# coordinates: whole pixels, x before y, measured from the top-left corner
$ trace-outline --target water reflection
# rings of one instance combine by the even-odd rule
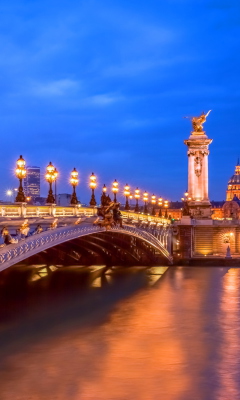
[[[0,351],[0,380],[2,400],[19,399],[96,400],[159,400],[220,400],[240,398],[239,366],[240,328],[240,269],[214,268],[192,268],[178,267],[169,269],[159,281],[162,270],[158,267],[151,271],[141,268],[132,268],[127,272],[120,268],[115,268],[102,275],[93,267],[90,273],[82,266],[68,269],[60,267],[53,269],[42,266],[37,275],[48,273],[36,281],[29,280],[34,271],[27,268],[1,278],[1,304],[6,306],[1,312]]]

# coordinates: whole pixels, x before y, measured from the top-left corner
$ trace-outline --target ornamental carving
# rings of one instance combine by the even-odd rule
[[[202,145],[202,149],[201,147],[196,147],[198,148],[194,149],[195,148],[188,150],[188,156],[193,155],[191,156],[203,155],[201,156],[208,155],[209,155],[209,150],[203,146]]]
[[[196,176],[199,177],[201,175],[202,169],[202,159],[199,157],[195,157],[194,162],[194,168]]]

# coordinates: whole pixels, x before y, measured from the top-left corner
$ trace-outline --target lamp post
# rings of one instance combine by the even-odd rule
[[[90,177],[90,181],[89,186],[92,190],[92,194],[91,197],[89,205],[93,207],[96,206],[96,201],[94,191],[97,185],[96,178],[96,177],[93,172]]]
[[[128,198],[130,195],[130,188],[128,184],[126,184],[124,188],[124,194],[126,198],[125,209],[126,210],[128,211],[130,209],[129,205]]]
[[[168,209],[169,205],[168,200],[165,200],[164,203],[165,213],[164,217],[167,218],[168,218],[167,207]]]
[[[133,211],[138,212],[139,212],[139,206],[138,202],[140,197],[140,189],[139,191],[138,186],[135,191],[135,197],[136,201],[135,210]]]
[[[162,218],[162,206],[163,202],[162,204],[163,200],[161,197],[158,199],[159,213],[159,217]]]
[[[45,178],[46,180],[49,184],[49,190],[47,199],[46,203],[49,204],[55,204],[56,199],[54,197],[52,188],[52,184],[55,182],[56,182],[58,176],[58,172],[54,166],[53,167],[52,162],[50,162],[46,169],[47,173],[46,171]]]
[[[189,210],[188,201],[192,200],[191,199],[189,196],[187,189],[185,193],[184,192],[184,197],[181,198],[181,199],[183,202],[183,211],[182,215],[185,216],[186,216],[190,215]]]
[[[101,204],[103,206],[107,205],[107,195],[106,197],[107,188],[105,184],[104,184],[102,189]]]
[[[71,198],[70,204],[73,205],[79,204],[78,203],[78,201],[76,193],[76,186],[79,184],[78,173],[75,167],[71,173],[71,175],[70,182],[73,188],[73,192]]]
[[[132,204],[131,200],[133,199],[133,196],[130,192],[129,199],[130,207],[131,209],[131,204]]]
[[[112,185],[112,191],[114,194],[114,201],[116,204],[117,200],[116,195],[117,194],[119,190],[118,185],[119,185],[116,179],[115,179]]]
[[[17,161],[17,166],[15,170],[16,177],[19,179],[19,186],[18,193],[16,197],[15,201],[21,203],[26,202],[26,200],[22,185],[22,181],[26,176],[26,171],[27,173],[25,166],[26,163],[21,154],[20,157]]]
[[[155,210],[156,200],[156,196],[153,194],[151,198],[151,202],[153,206],[152,209],[152,215],[155,216]]]
[[[148,193],[145,191],[143,195],[143,200],[145,204],[144,207],[144,213],[147,214],[148,212],[147,201],[148,203]]]

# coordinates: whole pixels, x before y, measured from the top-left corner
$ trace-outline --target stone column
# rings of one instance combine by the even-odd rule
[[[198,218],[209,218],[211,215],[211,205],[208,196],[208,158],[209,152],[208,147],[212,140],[208,138],[205,132],[192,132],[189,138],[183,142],[188,146],[188,155],[189,159],[188,164],[188,192],[191,199],[188,203],[190,212],[193,217]]]

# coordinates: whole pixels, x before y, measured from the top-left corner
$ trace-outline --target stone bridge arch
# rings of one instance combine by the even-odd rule
[[[106,231],[102,228],[95,226],[88,225],[84,226],[81,225],[77,226],[71,226],[58,228],[54,230],[43,232],[40,234],[32,236],[18,243],[6,246],[0,249],[0,271],[1,271],[7,268],[44,251],[50,249],[78,238],[85,238],[95,234],[106,234]],[[144,243],[161,254],[166,259],[169,264],[172,264],[172,257],[169,250],[170,236],[170,231],[168,227],[162,236],[162,240],[158,235],[146,230],[125,224],[123,228],[118,227],[108,231],[107,235],[112,235],[119,234],[141,240]],[[97,247],[97,242],[91,245],[93,246]]]

